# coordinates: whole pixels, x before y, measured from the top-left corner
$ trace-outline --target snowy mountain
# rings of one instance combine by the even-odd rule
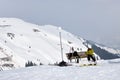
[[[101,44],[99,44],[95,42],[87,40],[86,42],[90,44],[94,50],[96,54],[100,56],[101,59],[106,59],[104,60],[108,59],[111,59],[120,58],[120,50],[118,49],[111,48],[103,45]]]
[[[85,47],[79,39],[70,33],[61,29],[61,30],[56,27],[51,25],[47,25],[41,26],[37,25],[22,21],[22,20],[14,18],[0,18],[0,55],[2,66],[4,63],[4,61],[7,61],[7,62],[12,60],[12,62],[10,66],[12,66],[13,63],[15,67],[24,67],[26,62],[31,61],[32,61],[37,64],[41,64],[39,63],[46,64],[51,64],[62,61],[61,60],[61,54],[60,43],[59,32],[61,32],[62,39],[63,51],[64,54],[63,55],[65,61],[68,61],[66,57],[65,53],[68,53],[70,50],[71,45],[76,50],[80,49],[78,50],[86,51],[87,48]],[[5,63],[5,66],[9,66],[8,64],[6,65]],[[3,59],[4,57],[4,60]],[[6,60],[7,59],[9,60]]]
[[[31,61],[38,65],[42,63],[43,64],[53,64],[61,61],[61,53],[60,42],[60,38],[59,34],[61,33],[62,38],[62,42],[63,56],[64,61],[68,62],[68,60],[65,53],[71,52],[70,51],[71,47],[74,47],[75,50],[80,52],[81,51],[86,51],[87,49],[87,47],[82,43],[86,41],[82,38],[79,38],[76,36],[62,29],[59,29],[58,27],[50,25],[44,25],[42,26],[29,23],[19,19],[13,18],[0,18],[0,64],[0,68],[4,70],[9,69],[11,68],[5,68],[8,67],[17,68],[21,67],[25,67],[25,64],[29,61]]]

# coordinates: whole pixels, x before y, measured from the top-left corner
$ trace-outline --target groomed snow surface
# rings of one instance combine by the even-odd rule
[[[119,78],[120,72],[120,59],[116,59],[116,60],[103,61],[99,61],[97,66],[83,66],[85,67],[73,66],[63,67],[55,66],[41,65],[43,66],[30,67],[18,69],[5,71],[1,71],[0,74],[0,80],[120,80],[120,76]]]

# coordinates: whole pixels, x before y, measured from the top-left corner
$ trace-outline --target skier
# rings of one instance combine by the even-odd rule
[[[94,51],[92,48],[88,48],[88,50],[84,53],[88,56],[87,57],[89,63],[91,58],[92,59],[94,63],[95,66],[97,63],[95,58]],[[92,65],[91,62],[90,65]]]

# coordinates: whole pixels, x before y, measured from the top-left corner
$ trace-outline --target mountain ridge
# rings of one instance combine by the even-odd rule
[[[70,52],[70,48],[73,47],[77,51],[86,51],[87,49],[87,47],[83,44],[84,40],[83,38],[79,38],[76,36],[62,29],[58,29],[58,27],[51,25],[45,25],[43,26],[37,25],[23,21],[23,20],[15,18],[0,18],[0,51],[1,59],[2,64],[6,64],[2,61],[2,58],[7,57],[13,58],[12,59],[12,63],[9,64],[15,64],[15,68],[24,67],[25,67],[25,63],[29,61],[32,61],[37,64],[43,63],[44,64],[53,64],[57,62],[61,61],[61,55],[60,42],[60,38],[59,34],[60,32],[62,37],[63,53],[63,58],[66,62],[68,61],[65,53],[66,53]]]

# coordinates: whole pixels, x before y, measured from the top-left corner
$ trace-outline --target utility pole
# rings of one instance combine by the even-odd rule
[[[63,62],[63,51],[62,42],[61,31],[61,27],[59,27],[59,32],[60,42],[61,54],[61,58]]]
[[[61,52],[61,57],[62,61],[57,65],[61,66],[67,66],[68,65],[67,62],[66,63],[63,59],[63,51],[62,42],[61,31],[61,27],[58,28],[59,30],[60,44]]]

